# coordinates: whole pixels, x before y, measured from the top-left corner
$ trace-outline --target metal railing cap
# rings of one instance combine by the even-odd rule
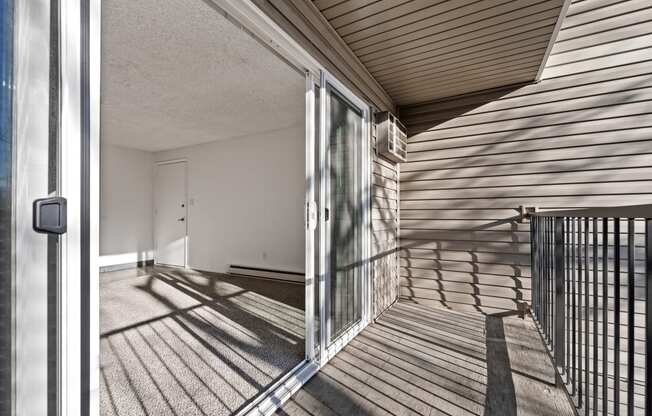
[[[528,214],[533,217],[589,217],[612,218],[652,218],[652,204],[647,204],[645,205],[615,206],[611,207],[597,207],[566,210],[559,210],[539,211]]]

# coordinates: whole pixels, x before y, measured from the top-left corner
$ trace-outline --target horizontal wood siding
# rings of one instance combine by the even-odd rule
[[[373,313],[374,317],[378,316],[398,299],[399,293],[398,262],[399,258],[398,247],[399,230],[398,183],[398,165],[377,155],[373,159],[372,221],[373,297]]]
[[[330,72],[355,92],[368,100],[381,110],[394,110],[394,103],[386,92],[370,74],[367,69],[330,25],[321,13],[311,2],[303,0],[252,0],[255,4],[291,36],[297,42],[323,65]]]
[[[488,313],[517,309],[520,303],[531,303],[529,225],[518,222],[518,206],[523,205],[551,209],[639,204],[650,204],[652,198],[652,2],[641,0],[585,0],[572,3],[548,60],[540,83],[486,91],[418,106],[400,108],[400,116],[409,128],[408,162],[401,165],[400,183],[401,237],[401,296],[414,302]]]
[[[415,303],[491,313],[514,310],[531,303],[531,281],[529,224],[519,222],[518,207],[522,205],[550,209],[652,204],[652,2],[641,0],[586,0],[572,2],[538,83],[493,90],[400,109],[400,116],[409,128],[408,160],[401,167],[400,183],[401,235],[401,297]],[[603,299],[601,271],[598,278],[597,318],[598,322],[598,398],[602,396],[603,341],[607,343],[609,402],[599,401],[597,414],[614,414],[614,332],[620,332],[620,414],[626,414],[627,396],[627,278],[620,278],[620,328],[614,328],[614,279],[608,280],[608,297]],[[644,328],[643,261],[635,262],[634,400],[637,414],[642,414],[644,399]],[[636,259],[643,259],[642,234],[636,234]],[[606,340],[601,319],[605,307],[610,323]],[[607,268],[613,271],[613,248],[608,248]],[[602,270],[602,247],[598,247],[598,271]],[[621,253],[621,271],[626,270],[625,255]],[[589,315],[591,338],[593,318]]]
[[[534,80],[549,49],[550,41],[563,10],[564,0],[495,0],[479,1],[457,0],[442,1],[424,0],[339,0],[312,0],[331,25],[397,104],[406,105],[505,85]]]

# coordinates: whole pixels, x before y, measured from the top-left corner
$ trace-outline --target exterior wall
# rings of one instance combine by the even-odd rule
[[[652,167],[652,32],[650,25],[652,10],[647,1],[584,0],[571,5],[539,83],[459,97],[426,105],[401,109],[401,117],[410,130],[408,163],[401,165],[401,297],[415,302],[463,310],[477,310],[487,313],[517,309],[519,302],[530,302],[529,223],[519,223],[517,209],[521,205],[552,209],[651,203]]]
[[[277,24],[287,32],[292,38],[321,63],[324,67],[352,90],[366,98],[381,110],[388,110],[393,109],[394,103],[384,90],[369,73],[365,67],[346,44],[314,5],[310,1],[300,0],[252,0],[258,7]]]
[[[398,273],[398,236],[399,232],[398,193],[398,178],[399,166],[379,156],[375,156],[373,161],[372,237],[373,281],[373,316],[377,317],[386,309],[393,304],[398,297],[399,288]]]

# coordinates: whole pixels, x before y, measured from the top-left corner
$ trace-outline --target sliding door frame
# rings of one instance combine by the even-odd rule
[[[306,360],[315,361],[315,288],[317,284],[315,277],[315,235],[318,225],[318,207],[315,195],[317,172],[315,172],[316,152],[316,90],[315,80],[310,72],[306,70],[305,115],[306,126],[305,135],[306,192],[305,213],[305,307],[305,350]]]
[[[10,29],[12,38],[2,40],[11,52],[11,61],[2,63],[11,69],[11,77],[2,80],[4,93],[10,95],[11,105],[8,109],[11,125],[1,127],[10,136],[2,139],[11,141],[10,154],[3,154],[3,162],[11,165],[10,180],[10,187],[2,198],[11,198],[11,212],[3,220],[12,222],[5,232],[10,231],[10,245],[4,247],[3,262],[10,263],[11,273],[2,277],[12,279],[3,296],[10,295],[11,322],[3,322],[3,337],[8,335],[11,343],[10,350],[3,350],[3,368],[10,360],[10,372],[3,372],[4,383],[8,390],[3,390],[3,414],[47,415],[52,410],[52,392],[56,401],[60,398],[58,392],[51,391],[53,371],[56,384],[61,375],[56,367],[62,358],[58,351],[51,351],[51,337],[58,338],[61,326],[50,314],[59,310],[60,294],[50,288],[52,267],[58,268],[61,260],[57,249],[51,251],[50,238],[33,230],[33,200],[58,195],[59,189],[58,177],[52,184],[52,165],[58,166],[53,147],[51,117],[56,110],[52,94],[57,80],[53,78],[50,53],[54,50],[51,34],[56,28],[49,1],[16,1],[4,12],[11,15]]]
[[[18,414],[52,414],[75,416],[99,414],[99,300],[97,288],[97,267],[99,208],[99,22],[100,0],[35,0],[15,2],[14,63],[16,90],[14,104],[16,127],[14,134],[14,209],[14,255],[16,279],[13,329],[14,347],[13,353],[15,385],[12,394],[13,410]],[[48,282],[48,271],[42,267],[47,246],[46,237],[33,231],[32,205],[33,199],[59,195],[67,200],[67,231],[58,237],[53,273],[57,273],[55,317],[49,316],[48,299],[37,299]],[[57,339],[53,349],[42,341],[48,336],[44,331],[53,331]],[[43,174],[49,165],[55,189],[49,190]],[[46,358],[56,361],[52,368]],[[54,400],[45,396],[53,393]]]

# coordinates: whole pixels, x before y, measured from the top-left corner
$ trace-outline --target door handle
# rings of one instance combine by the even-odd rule
[[[61,197],[37,198],[33,203],[33,228],[36,232],[41,233],[60,235],[67,232],[67,202],[65,198]]]
[[[182,222],[185,221],[185,218],[183,217],[181,218],[180,218],[177,220]]]

